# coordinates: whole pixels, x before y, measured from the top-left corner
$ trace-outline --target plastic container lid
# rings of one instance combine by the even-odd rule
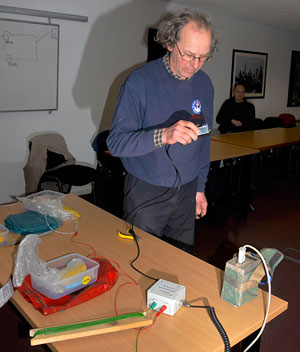
[[[62,221],[56,218],[47,215],[48,225],[44,215],[40,213],[32,211],[27,211],[22,213],[14,214],[9,215],[4,221],[7,228],[11,231],[22,235],[33,234],[39,234],[47,232],[52,232],[52,229],[56,230],[55,229],[62,225]]]

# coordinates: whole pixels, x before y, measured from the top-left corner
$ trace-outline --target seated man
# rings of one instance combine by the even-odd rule
[[[229,132],[241,132],[251,130],[254,128],[255,114],[255,108],[253,104],[249,102],[245,99],[245,87],[240,84],[236,84],[234,88],[234,96],[226,100],[222,105],[218,114],[216,118],[216,122],[221,125],[218,128],[221,134],[225,134]]]
[[[237,83],[234,88],[234,96],[226,100],[222,105],[216,118],[217,123],[221,124],[218,128],[221,134],[240,132],[248,131],[255,129],[255,108],[253,104],[249,102],[245,99],[245,87],[241,84]],[[251,156],[250,181],[250,188],[255,190],[256,169],[257,155],[255,154]],[[233,159],[228,163],[232,165]]]

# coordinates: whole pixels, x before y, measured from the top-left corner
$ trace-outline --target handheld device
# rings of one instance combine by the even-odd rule
[[[198,127],[199,131],[197,134],[198,136],[203,135],[210,133],[210,130],[207,124],[203,115],[201,114],[199,115],[191,115],[191,119],[197,127]]]

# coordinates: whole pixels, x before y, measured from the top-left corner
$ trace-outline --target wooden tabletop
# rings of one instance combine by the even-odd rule
[[[228,134],[220,135],[215,135],[211,137],[213,141],[216,141],[225,143],[232,144],[255,149],[262,150],[300,143],[300,126],[289,128],[276,128],[243,132],[237,133]]]
[[[186,301],[196,305],[213,305],[217,315],[228,335],[232,346],[261,327],[263,321],[268,294],[260,290],[257,298],[239,308],[235,308],[220,298],[223,279],[223,271],[156,238],[142,231],[137,229],[136,234],[143,239],[140,245],[140,256],[135,264],[138,269],[151,276],[179,283],[186,287]],[[138,282],[139,286],[131,285],[126,286],[121,290],[116,302],[118,314],[142,311],[146,311],[146,292],[155,282],[139,274],[130,267],[130,261],[136,257],[137,249],[134,240],[120,239],[117,235],[117,231],[125,231],[125,222],[74,195],[66,195],[64,204],[79,212],[81,216],[79,223],[77,240],[92,245],[99,255],[117,261],[122,268]],[[161,315],[153,326],[140,334],[138,342],[139,350],[145,352],[155,351],[166,352],[202,352],[224,351],[223,342],[206,309],[197,309],[181,307],[175,316]],[[122,273],[116,285],[112,290],[70,309],[44,317],[16,291],[11,300],[33,327],[44,327],[87,320],[99,319],[114,316],[115,295],[118,287],[125,282],[131,281]],[[136,329],[54,343],[48,346],[54,351],[69,352],[101,351],[112,352],[118,351],[127,352],[134,352],[137,333]],[[72,236],[55,233],[41,237],[42,241],[38,248],[40,258],[46,261],[70,253],[79,253],[86,256],[92,252],[88,247],[70,242]],[[13,272],[13,255],[17,250],[17,246],[0,247],[0,283],[5,284]],[[272,300],[268,320],[271,320],[287,309],[287,302],[272,295]],[[23,211],[19,203],[11,206],[0,206],[0,221],[2,225],[7,215]],[[65,223],[60,231],[72,231],[73,223]]]
[[[221,141],[213,140],[212,138],[210,145],[210,161],[215,161],[222,160],[230,158],[238,157],[253,154],[260,152],[256,149],[239,146],[238,146],[228,143],[225,144]],[[111,156],[111,154],[108,150],[103,153],[108,156]]]
[[[210,160],[211,162],[216,161],[248,155],[255,154],[259,152],[259,150],[257,149],[250,148],[232,144],[211,140],[210,149]]]

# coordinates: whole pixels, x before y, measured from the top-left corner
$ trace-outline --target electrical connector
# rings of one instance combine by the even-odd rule
[[[149,307],[150,309],[154,309],[157,305],[157,302],[154,301]]]
[[[158,316],[161,315],[167,308],[167,306],[165,305],[163,306],[162,306],[156,316],[156,317],[160,317]]]
[[[153,308],[158,311],[162,311],[166,314],[173,316],[179,309],[183,304],[185,300],[185,287],[181,285],[164,280],[160,279],[147,291],[147,307],[150,308],[152,307],[154,302],[158,304]]]
[[[238,263],[241,264],[245,262],[246,256],[246,247],[244,246],[245,247],[241,247],[239,248],[238,259]]]

